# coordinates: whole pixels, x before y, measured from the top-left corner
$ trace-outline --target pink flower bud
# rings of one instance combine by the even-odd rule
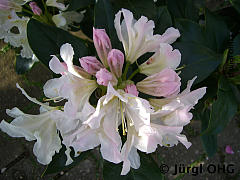
[[[90,74],[95,75],[97,71],[98,71],[102,68],[104,68],[104,66],[98,61],[96,57],[90,56],[85,56],[87,57],[83,57],[79,59],[81,65],[84,69],[84,70]]]
[[[124,62],[124,55],[121,51],[116,49],[112,49],[109,53],[107,58],[108,64],[110,68],[111,72],[115,74],[118,79],[122,74],[122,69]]]
[[[231,146],[229,145],[227,145],[225,149],[225,152],[228,154],[234,154],[234,151],[233,151]]]
[[[108,66],[107,60],[108,54],[111,50],[112,49],[111,42],[108,36],[105,31],[105,29],[94,29],[93,27],[93,37],[94,45],[96,49],[98,55],[100,59],[105,67],[109,67]]]
[[[39,7],[36,2],[30,2],[29,5],[31,8],[34,14],[40,16],[42,13],[42,11]]]
[[[153,96],[162,97],[167,97],[169,96],[178,94],[180,91],[181,81],[180,83],[180,78],[176,73],[176,72],[171,69],[165,68],[167,69],[164,69],[158,73],[152,75],[146,78],[142,81],[138,83],[137,82],[137,86],[138,90],[142,92]]]
[[[128,84],[124,90],[125,92],[131,94],[135,96],[138,96],[139,92],[137,90],[136,86],[133,84]]]
[[[96,74],[97,82],[99,85],[108,86],[108,83],[111,82],[114,87],[117,83],[117,81],[116,77],[105,68],[101,68]]]

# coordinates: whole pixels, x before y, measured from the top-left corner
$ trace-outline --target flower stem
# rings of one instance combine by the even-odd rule
[[[138,72],[139,74],[140,69],[139,68],[137,69],[132,73],[128,79],[129,80],[131,80]]]
[[[34,15],[34,13],[29,10],[23,8],[22,11],[32,15]]]
[[[130,62],[127,62],[126,65],[123,75],[123,80],[126,80],[126,76],[127,76],[128,69],[131,64]]]

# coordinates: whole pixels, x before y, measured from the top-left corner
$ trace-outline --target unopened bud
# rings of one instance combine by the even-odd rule
[[[39,7],[36,2],[30,2],[29,5],[31,8],[34,14],[40,16],[42,13],[42,11]]]
[[[107,58],[108,64],[110,68],[111,72],[115,74],[118,79],[122,74],[122,69],[124,62],[124,57],[123,53],[119,50],[115,49],[112,49],[109,53]]]
[[[100,59],[105,67],[109,67],[108,66],[107,60],[108,54],[111,50],[112,49],[111,42],[106,32],[105,33],[105,29],[94,29],[93,27],[93,37],[94,45],[96,49],[98,55]]]
[[[98,61],[96,57],[90,56],[85,56],[87,57],[83,57],[79,59],[81,65],[84,69],[84,70],[90,74],[95,75],[97,71],[98,71],[102,68],[104,68],[104,66]]]
[[[103,68],[99,70],[96,74],[97,82],[99,85],[108,86],[108,83],[111,82],[114,87],[117,83],[117,81],[116,77],[105,68]]]

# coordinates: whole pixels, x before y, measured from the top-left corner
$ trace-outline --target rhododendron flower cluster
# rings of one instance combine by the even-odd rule
[[[47,17],[44,17],[43,11],[36,2],[29,0],[0,0],[0,24],[1,22],[0,31],[0,39],[4,39],[4,42],[8,43],[14,47],[21,48],[21,52],[20,55],[24,58],[32,59],[36,62],[38,60],[34,54],[32,50],[29,45],[27,37],[27,24],[31,18],[35,17],[34,18],[44,23],[51,23],[46,21]],[[53,22],[56,26],[65,30],[68,30],[68,26],[74,22],[81,22],[83,18],[83,12],[79,13],[74,11],[61,12],[67,8],[64,4],[56,1],[51,0],[47,0],[46,3],[43,0],[44,6],[50,6],[55,7],[59,9],[59,14],[54,14],[50,16]],[[30,10],[22,8],[28,3]],[[21,12],[25,12],[24,16]],[[44,11],[47,11],[46,7]]]
[[[129,10],[123,9],[117,13],[114,21],[117,34],[119,39],[122,43],[124,52],[111,46],[111,41],[104,29],[93,29],[93,41],[98,56],[74,57],[74,51],[81,51],[81,49],[75,49],[68,43],[62,45],[60,49],[60,55],[63,62],[53,55],[49,63],[50,69],[61,77],[48,80],[44,86],[44,95],[54,101],[67,100],[63,107],[53,107],[29,97],[23,89],[18,86],[27,98],[41,106],[39,115],[27,115],[15,108],[6,112],[15,119],[10,124],[3,120],[0,125],[1,130],[14,137],[24,137],[29,141],[36,140],[33,151],[40,163],[49,165],[53,155],[61,149],[62,143],[67,147],[66,154],[68,158],[66,164],[70,164],[73,160],[69,154],[72,146],[76,157],[81,152],[100,146],[101,155],[104,159],[114,163],[123,162],[121,175],[126,175],[131,167],[136,169],[140,168],[140,158],[138,151],[149,153],[154,152],[158,146],[172,147],[180,142],[188,148],[192,145],[182,133],[183,127],[189,123],[192,118],[191,110],[206,93],[205,87],[192,91],[190,89],[196,77],[189,81],[185,90],[180,93],[181,79],[175,69],[180,65],[181,55],[177,49],[173,50],[171,45],[180,35],[179,31],[171,26],[161,35],[153,35],[154,22],[143,16],[136,21]],[[136,73],[129,74],[128,69],[140,57],[147,52],[153,52],[153,55],[142,64],[138,66]],[[136,83],[130,79],[137,73],[144,74],[146,78]],[[98,101],[96,105],[90,103],[90,96],[98,94]],[[73,58],[79,58],[81,67],[73,64]],[[144,99],[142,93],[149,94],[152,98]],[[126,136],[126,141],[122,140],[121,136]],[[63,141],[58,137],[60,133]]]

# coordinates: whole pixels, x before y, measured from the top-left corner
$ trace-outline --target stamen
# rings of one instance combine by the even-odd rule
[[[50,99],[46,98],[42,98],[44,99],[42,100],[47,102],[48,101],[54,101],[56,103],[62,101],[64,99],[61,97],[56,97],[52,98],[48,98]]]
[[[122,122],[122,128],[123,134],[125,137],[127,130],[126,128],[125,130],[126,124],[124,116],[122,107],[122,103],[121,100],[119,100],[121,112]]]

